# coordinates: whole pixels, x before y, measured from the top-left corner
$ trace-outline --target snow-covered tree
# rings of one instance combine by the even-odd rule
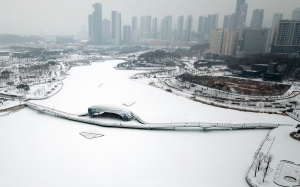
[[[262,166],[262,164],[265,158],[264,154],[261,152],[259,152],[256,157],[253,165],[254,169],[253,167],[255,174],[254,178],[255,176],[256,178],[256,174],[258,170],[259,172]]]
[[[262,167],[263,175],[263,183],[265,179],[265,178],[268,174],[269,166],[272,161],[274,158],[275,157],[271,154],[267,154],[269,155],[264,156],[264,163],[266,164],[265,167]]]

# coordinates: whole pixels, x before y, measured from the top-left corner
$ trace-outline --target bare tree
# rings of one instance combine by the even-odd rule
[[[264,160],[263,156],[264,157],[262,152],[260,152],[260,148],[255,152],[254,157],[254,159],[253,163],[252,168],[254,171],[254,177],[256,177],[257,170],[258,171],[259,171],[261,167],[262,161]]]
[[[261,182],[265,182],[265,178],[268,174],[268,172],[267,167],[262,167],[263,177],[263,181]]]
[[[252,168],[254,171],[254,177],[256,177],[256,174],[258,170],[258,164],[257,160],[254,160],[252,167]]]
[[[264,154],[262,153],[264,152],[260,152],[260,154],[259,152],[256,158],[257,166],[257,170],[260,171],[262,164],[265,158]]]
[[[269,155],[264,156],[264,161],[266,164],[266,166],[264,167],[262,167],[263,177],[263,183],[265,180],[265,178],[268,174],[269,166],[274,157],[272,154],[267,154]]]
[[[271,154],[267,154],[269,155],[266,155],[264,162],[266,163],[266,170],[268,171],[270,163],[271,163],[274,158],[275,157]]]

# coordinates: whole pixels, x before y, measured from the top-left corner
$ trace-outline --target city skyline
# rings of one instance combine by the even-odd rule
[[[236,0],[223,1],[225,0],[199,1],[192,0],[184,1],[177,1],[175,6],[169,6],[174,4],[174,1],[167,0],[162,2],[155,3],[146,1],[140,2],[133,0],[122,1],[116,5],[115,2],[90,0],[73,2],[68,0],[59,1],[57,0],[40,2],[31,0],[26,0],[17,3],[13,1],[2,3],[0,9],[6,16],[1,17],[0,34],[19,34],[28,35],[33,34],[40,35],[63,34],[76,34],[82,31],[88,32],[88,22],[87,15],[92,12],[92,4],[98,3],[102,4],[103,19],[111,19],[111,11],[119,11],[122,15],[122,26],[127,25],[131,25],[131,21],[132,17],[136,16],[140,19],[141,16],[151,16],[158,19],[158,24],[165,17],[169,15],[173,16],[172,28],[177,27],[177,20],[180,15],[184,15],[185,19],[189,14],[194,17],[192,30],[197,30],[198,25],[196,23],[200,15],[219,14],[219,19],[218,28],[222,28],[224,15],[228,15],[235,12]],[[283,13],[283,19],[291,19],[293,10],[299,6],[297,0],[290,0],[283,2],[279,0],[266,0],[262,1],[256,0],[246,1],[248,4],[248,10],[246,22],[246,26],[250,25],[253,9],[265,9],[265,16],[263,26],[271,27],[273,14],[277,12]],[[133,7],[138,7],[133,10]]]

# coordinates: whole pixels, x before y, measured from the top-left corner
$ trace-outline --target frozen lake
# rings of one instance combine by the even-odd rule
[[[105,128],[66,120],[43,114],[39,114],[35,111],[26,108],[17,113],[0,118],[0,186],[106,186],[151,187],[155,186],[178,187],[197,186],[201,187],[238,186],[246,186],[245,177],[251,163],[253,155],[262,140],[266,137],[268,130],[213,131],[209,132],[195,131],[154,131]],[[49,99],[41,101],[34,101],[35,103],[72,113],[85,113],[89,106],[97,104],[112,104],[120,106],[125,102],[137,102],[129,108],[147,122],[177,122],[184,121],[248,123],[256,122],[277,123],[291,123],[296,124],[297,122],[286,116],[242,112],[214,107],[189,100],[151,86],[142,84],[129,79],[136,71],[117,71],[113,68],[118,61],[110,61],[102,63],[95,63],[91,66],[78,67],[70,69],[70,74],[64,82],[64,86],[61,92]],[[95,139],[86,139],[78,133],[88,130],[97,130],[106,136]]]

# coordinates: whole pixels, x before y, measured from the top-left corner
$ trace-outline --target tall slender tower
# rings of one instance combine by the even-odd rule
[[[151,33],[152,25],[151,27],[152,23],[152,17],[148,15],[147,17],[146,15],[146,28],[145,26],[146,30],[146,38],[151,38]]]
[[[263,28],[262,27],[264,16],[264,9],[256,9],[252,11],[254,12],[253,13],[251,22],[250,27],[255,29],[259,28]]]
[[[153,39],[157,39],[157,31],[158,33],[157,26],[157,18],[154,18],[152,21],[152,37]]]
[[[111,28],[110,24],[110,20],[106,19],[103,19],[102,24],[102,43],[105,44],[109,44],[111,42],[110,29]]]
[[[199,42],[201,44],[203,44],[203,33],[205,18],[205,16],[200,16],[198,22],[198,28]]]
[[[140,38],[145,38],[146,32],[146,16],[141,16],[140,21]]]
[[[166,16],[162,21],[162,39],[164,40],[168,40],[170,41],[172,37],[172,16]]]
[[[202,43],[209,43],[211,38],[211,34],[212,30],[218,27],[218,24],[219,14],[210,14],[212,15],[208,15],[204,20],[203,30],[202,39],[203,37]]]
[[[93,16],[91,13],[89,16],[88,14],[88,18],[89,32],[89,38],[91,38],[92,40],[93,36]]]
[[[128,44],[131,40],[131,26],[130,25],[126,25],[124,26],[123,27],[123,43]]]
[[[184,31],[183,32],[184,26],[184,16],[182,15],[183,16],[179,16],[178,19],[177,31],[178,33],[176,40],[182,40],[183,39],[183,35]]]
[[[93,42],[97,44],[101,44],[102,42],[102,5],[99,3],[95,3],[97,4],[93,4],[94,11],[93,12],[88,18],[89,18],[89,35],[92,39]]]
[[[137,42],[138,40],[138,36],[139,38],[138,33],[138,26],[137,22],[138,24],[137,17],[137,16],[133,17],[132,18],[132,28],[131,26],[132,30],[132,34],[131,38],[132,42]]]
[[[236,9],[233,20],[232,24],[232,28],[239,31],[239,38],[240,40],[242,36],[242,32],[245,27],[246,19],[247,16],[248,4],[244,2],[247,0],[237,0]]]
[[[151,16],[143,16],[141,17],[140,28],[140,37],[143,38],[150,38],[151,34],[151,23],[152,19]]]
[[[138,30],[137,21],[137,16],[133,17],[132,18],[132,31],[137,30]]]
[[[114,44],[119,45],[121,40],[121,13],[119,13],[116,11],[112,11],[112,20],[111,18],[112,22],[111,37],[113,41]]]
[[[245,15],[245,8],[246,8],[246,14],[247,14],[247,7],[248,7],[247,4],[245,3],[246,2],[246,0],[237,0],[237,3],[236,3],[236,11],[235,11],[235,14],[233,19],[234,19],[234,24],[233,24],[234,29],[237,29],[243,25],[245,25],[245,20],[247,19],[245,18],[247,16]],[[245,7],[245,4],[247,7]]]
[[[186,34],[185,41],[189,42],[190,41],[192,40],[191,33],[192,35],[192,22],[193,20],[192,15],[189,15],[186,20]]]

